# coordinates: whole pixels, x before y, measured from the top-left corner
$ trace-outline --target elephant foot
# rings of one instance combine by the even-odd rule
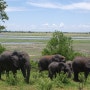
[[[80,80],[78,79],[72,79],[76,82],[80,82]]]
[[[25,79],[24,79],[27,84],[29,84],[29,80]]]

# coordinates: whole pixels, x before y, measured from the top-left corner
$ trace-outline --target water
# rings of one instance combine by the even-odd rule
[[[5,39],[20,39],[23,40],[21,39],[26,40],[50,40],[51,36],[12,36],[4,35],[0,35],[0,38]],[[30,44],[41,43],[43,42],[1,42],[1,44]],[[90,40],[90,37],[71,37],[73,41],[74,40]]]

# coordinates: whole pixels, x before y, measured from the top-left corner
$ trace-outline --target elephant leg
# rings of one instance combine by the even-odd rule
[[[26,71],[25,67],[21,67],[21,69],[24,79],[26,79]]]
[[[52,81],[53,76],[49,71],[48,78],[49,76]]]
[[[86,82],[89,72],[84,72],[85,80]]]
[[[80,80],[78,78],[78,72],[74,72],[74,81],[79,82]]]

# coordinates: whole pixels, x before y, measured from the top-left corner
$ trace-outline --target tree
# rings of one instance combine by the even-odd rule
[[[60,54],[66,57],[67,60],[72,60],[73,56],[74,58],[75,53],[72,46],[72,39],[70,37],[66,37],[62,32],[57,31],[56,30],[53,34],[52,38],[50,40],[47,44],[45,48],[43,49],[42,54],[43,55],[49,55],[56,54]]]
[[[2,22],[6,22],[4,21],[9,19],[5,11],[5,10],[7,7],[7,5],[5,1],[4,0],[0,0],[0,24]],[[2,25],[0,25],[0,31],[4,29],[6,28]]]

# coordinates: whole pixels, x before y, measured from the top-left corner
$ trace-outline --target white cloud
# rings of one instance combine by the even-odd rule
[[[52,24],[53,27],[57,27],[57,25],[56,24]]]
[[[59,26],[60,28],[64,27],[64,23],[62,21]]]
[[[47,23],[41,25],[45,26],[49,26],[49,24]]]
[[[28,11],[28,9],[24,7],[7,7],[6,10],[7,12],[20,11]]]
[[[47,31],[48,32],[49,31],[62,30],[64,32],[90,32],[90,24],[84,24],[70,25],[63,25],[65,24],[61,22],[59,26],[59,24],[46,24],[49,26],[44,26],[44,24],[39,25],[35,25],[31,24],[33,25],[25,24],[22,25],[21,23],[21,25],[12,23],[10,25],[10,23],[5,25],[7,30],[16,31],[34,31],[41,32],[39,31],[44,32],[42,31],[46,32]],[[62,27],[63,27],[63,28],[62,29]]]
[[[6,2],[9,1],[21,1],[19,0],[6,0]]]
[[[46,8],[54,8],[66,10],[71,10],[75,9],[86,10],[90,10],[90,2],[86,2],[74,3],[66,5],[61,4],[47,3],[37,3],[31,2],[27,2],[29,5],[37,7]]]
[[[89,28],[90,30],[90,24],[81,24],[77,26],[80,28]]]

